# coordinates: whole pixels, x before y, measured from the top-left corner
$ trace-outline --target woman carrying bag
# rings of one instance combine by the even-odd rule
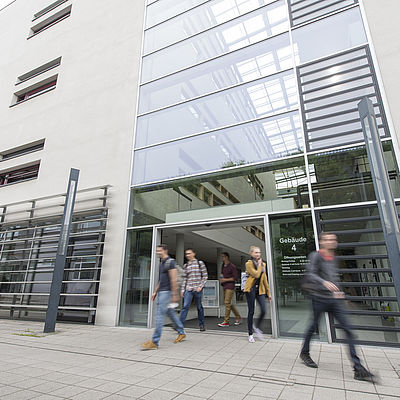
[[[266,295],[269,301],[271,300],[270,292],[266,272],[266,266],[261,257],[261,251],[259,247],[251,246],[250,249],[250,253],[251,259],[246,262],[246,269],[247,279],[244,288],[248,306],[248,315],[247,319],[248,325],[249,342],[254,344],[253,330],[259,339],[263,341],[263,333],[260,327],[266,312]],[[253,321],[256,299],[260,307],[260,314],[255,326],[253,326]]]

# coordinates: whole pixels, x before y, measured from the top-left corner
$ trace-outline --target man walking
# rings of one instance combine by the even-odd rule
[[[153,302],[158,295],[156,322],[156,327],[152,339],[142,344],[142,350],[153,350],[157,349],[161,337],[165,316],[168,315],[174,324],[179,334],[173,343],[180,343],[186,336],[182,322],[179,319],[173,307],[170,307],[170,303],[178,303],[177,270],[175,260],[168,256],[168,247],[162,243],[161,245],[157,246],[157,255],[161,260],[159,268],[160,274],[159,282],[151,298]]]
[[[343,303],[344,293],[340,290],[340,286],[337,268],[337,261],[335,253],[338,244],[336,234],[325,232],[319,236],[320,250],[311,253],[309,257],[309,262],[307,266],[303,284],[304,289],[310,293],[312,299],[313,315],[313,320],[310,326],[306,332],[300,356],[306,366],[317,369],[317,365],[310,356],[310,342],[313,334],[318,328],[318,324],[320,316],[323,312],[328,312],[337,320],[346,334],[349,348],[350,356],[353,363],[354,373],[354,378],[358,380],[368,380],[373,378],[373,375],[363,367],[358,356],[355,349],[353,336],[350,330]]]
[[[184,301],[183,307],[180,314],[180,321],[184,324],[191,304],[194,297],[197,306],[199,327],[200,327],[200,331],[205,331],[204,320],[204,310],[202,304],[202,300],[203,288],[208,278],[207,270],[204,262],[197,260],[196,255],[193,249],[189,248],[185,250],[185,256],[188,261],[184,266],[184,276],[181,291],[181,296],[183,297]]]
[[[236,317],[235,325],[240,325],[241,321],[241,317],[236,307],[232,304],[232,300],[235,293],[235,283],[238,278],[238,275],[236,266],[230,262],[229,253],[223,251],[222,256],[222,260],[223,264],[222,269],[222,276],[223,276],[220,280],[224,290],[224,295],[225,315],[224,322],[217,324],[221,327],[226,327],[230,326],[230,315],[232,311]]]

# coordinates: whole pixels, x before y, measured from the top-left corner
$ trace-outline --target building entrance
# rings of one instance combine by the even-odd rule
[[[184,249],[193,248],[196,253],[196,258],[204,262],[207,268],[208,280],[203,292],[203,303],[206,329],[230,332],[247,332],[247,322],[248,308],[245,294],[241,288],[241,273],[245,271],[245,264],[249,257],[250,246],[260,247],[263,259],[266,260],[266,252],[264,218],[259,219],[220,223],[208,223],[197,225],[173,227],[160,230],[159,241],[168,245],[170,251],[170,255],[176,259],[178,264],[183,266],[186,261],[184,257]],[[238,279],[236,281],[232,303],[242,318],[241,325],[235,325],[236,317],[233,311],[231,311],[229,327],[221,327],[217,324],[223,323],[225,314],[224,297],[224,290],[219,281],[222,270],[222,253],[228,253],[231,262],[236,267]],[[188,328],[198,328],[197,309],[194,301],[188,313],[185,325]],[[262,326],[264,334],[272,334],[270,307],[267,303],[267,311]],[[255,317],[259,315],[259,307],[256,306]]]

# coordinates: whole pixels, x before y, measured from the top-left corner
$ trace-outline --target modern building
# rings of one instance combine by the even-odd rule
[[[400,203],[399,162],[400,107],[397,64],[400,59],[399,27],[396,20],[400,7],[397,0],[385,0],[385,8],[376,0],[122,0],[116,3],[103,0],[35,0],[28,2],[16,0],[0,10],[0,69],[0,317],[44,319],[52,276],[70,167],[80,169],[80,179],[59,309],[59,320],[115,326],[153,326],[155,305],[149,299],[158,277],[157,243],[166,242],[180,265],[184,263],[184,249],[191,246],[208,267],[209,281],[204,293],[208,329],[216,329],[222,302],[219,284],[222,251],[228,251],[234,264],[243,271],[250,245],[260,246],[267,261],[272,298],[264,329],[275,336],[301,337],[309,314],[309,304],[298,284],[308,253],[318,246],[316,238],[321,231],[335,232],[339,238],[340,275],[349,305],[349,316],[359,342],[399,345],[400,313],[392,272],[382,228],[357,105],[364,96],[372,99],[394,198]],[[336,322],[326,318],[319,331],[320,340],[341,341],[344,337]],[[245,302],[238,283],[236,303],[246,316]],[[188,326],[195,326],[195,314],[189,314]]]

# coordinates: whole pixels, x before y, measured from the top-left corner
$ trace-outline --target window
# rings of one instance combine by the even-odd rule
[[[39,167],[40,163],[38,161],[36,164],[19,168],[4,172],[0,172],[0,187],[5,186],[9,184],[21,182],[37,178],[38,177]]]
[[[33,20],[35,20],[39,18],[67,1],[69,0],[59,0],[51,4],[45,8],[34,14],[34,16]]]
[[[25,101],[54,89],[55,89],[57,81],[57,76],[55,77],[49,78],[50,80],[51,81],[47,80],[31,87],[27,88],[20,92],[15,93],[16,99],[14,105]]]
[[[36,35],[46,29],[61,21],[70,16],[71,12],[72,6],[69,6],[49,17],[43,21],[31,27],[31,33],[29,37],[27,38],[29,38]]]
[[[17,85],[37,76],[54,68],[58,67],[61,63],[61,57],[57,58],[40,66],[18,77],[16,85]]]
[[[0,153],[0,161],[4,161],[30,153],[42,150],[44,147],[45,139],[43,139],[38,142],[34,142],[21,146],[1,152]]]

